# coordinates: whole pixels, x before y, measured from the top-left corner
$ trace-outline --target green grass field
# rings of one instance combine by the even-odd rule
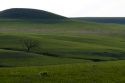
[[[125,39],[124,35],[125,29],[125,25],[117,24],[109,24],[85,22],[69,21],[57,23],[47,23],[22,21],[8,20],[1,20],[0,23],[0,82],[3,83],[124,83],[125,81],[125,69],[124,71],[125,64],[124,66],[125,60]],[[26,48],[22,42],[26,39],[34,40],[39,42],[39,47],[33,48],[30,52],[26,52]],[[47,72],[47,75],[40,75],[40,72]]]
[[[125,65],[125,61],[111,61],[113,62],[108,62],[92,63],[94,62],[87,63],[69,64],[61,65],[49,66],[45,66],[39,67],[41,66],[33,67],[23,67],[5,68],[0,68],[0,81],[3,83],[124,83],[125,81],[125,70],[124,72]],[[48,74],[46,75],[42,74],[42,75],[39,73],[43,73],[45,72]]]

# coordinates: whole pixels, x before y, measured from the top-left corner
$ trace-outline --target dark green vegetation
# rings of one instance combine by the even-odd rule
[[[33,9],[21,8],[11,8],[13,9],[8,9],[0,12],[0,18],[2,21],[6,19],[6,20],[17,21],[17,20],[20,21],[25,21],[23,20],[27,21],[42,22],[46,23],[50,23],[61,22],[65,20],[68,20],[66,17],[62,16],[52,13],[46,11]]]
[[[79,17],[77,18],[72,18],[73,20],[82,21],[88,21],[100,23],[112,23],[121,24],[125,24],[125,17],[80,17],[82,18]]]
[[[24,19],[22,17],[14,19],[6,17],[0,20],[0,76],[0,82],[5,83],[18,83],[16,82],[23,83],[65,83],[124,83],[125,81],[124,69],[125,65],[124,66],[125,60],[125,36],[124,38],[125,32],[125,25],[115,24],[104,24],[94,23],[83,21],[81,22],[77,21],[73,21],[67,18],[59,16],[64,21],[56,20],[55,22],[51,21],[44,22],[38,19],[34,19],[30,20],[30,18]],[[34,45],[34,42],[29,42],[30,41],[36,41],[34,46],[29,50],[27,50],[27,47],[24,41],[28,40],[28,45]],[[12,13],[6,13],[3,15],[10,14]]]

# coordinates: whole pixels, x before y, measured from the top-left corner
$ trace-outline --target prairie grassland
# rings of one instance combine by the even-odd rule
[[[94,62],[86,63],[73,64],[59,65],[52,66],[34,67],[23,67],[5,68],[0,68],[0,81],[3,83],[37,83],[124,83],[125,81],[125,70],[124,72],[125,65],[125,61],[124,60],[122,61],[114,61],[108,62],[92,63]],[[45,75],[39,73],[46,73],[44,72],[48,73]]]
[[[49,24],[47,23],[28,22],[24,21],[0,21],[0,67],[1,65],[0,72],[0,82],[3,83],[42,83],[97,83],[123,83],[125,82],[124,73],[125,73],[124,69],[125,65],[124,66],[125,60],[124,62],[125,56],[125,49],[124,51],[125,45],[125,40],[124,35],[125,29],[125,25],[115,24],[102,24],[86,22],[76,22],[70,21],[72,22],[54,23]],[[27,53],[22,41],[25,39],[30,39],[40,42],[39,47],[33,48],[30,53]],[[40,74],[41,73],[46,73],[46,75]]]

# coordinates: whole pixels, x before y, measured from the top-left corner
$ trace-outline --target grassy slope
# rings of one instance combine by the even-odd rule
[[[125,24],[125,18],[123,17],[84,17],[78,18],[80,17],[76,18],[78,17],[74,18],[70,18],[73,20],[80,21],[88,21],[100,23],[113,23],[116,24],[114,23],[119,24]]]
[[[0,21],[0,33],[1,31],[0,38],[1,38],[0,42],[1,46],[0,48],[8,48],[16,50],[24,50],[25,48],[20,45],[22,45],[20,41],[24,39],[22,38],[30,38],[39,40],[41,43],[41,45],[39,49],[34,50],[36,53],[36,51],[43,52],[47,52],[59,55],[65,55],[70,57],[69,55],[76,57],[78,56],[80,59],[81,57],[94,58],[91,56],[94,56],[98,58],[104,58],[104,56],[110,58],[114,59],[114,57],[117,58],[124,57],[124,47],[125,42],[124,37],[124,32],[125,30],[124,25],[106,24],[100,24],[84,22],[68,22],[53,24],[43,24],[39,23],[23,22],[19,22],[11,21],[6,22],[2,21],[1,23]],[[98,55],[103,55],[99,57],[98,56]]]
[[[109,62],[91,63],[86,63],[76,64],[68,65],[70,64],[64,65],[49,66],[37,67],[26,67],[8,68],[0,68],[0,81],[3,83],[22,83],[56,83],[124,83],[125,81],[125,70],[124,72],[125,65],[125,61],[112,61],[114,62]],[[47,77],[46,75],[42,75],[42,77],[39,73],[42,72],[47,72]]]
[[[66,58],[54,57],[42,55],[35,54],[33,53],[29,53],[17,51],[5,50],[0,50],[0,67],[12,67],[19,66],[17,67],[22,66],[37,66],[50,65],[65,64],[69,63],[71,64],[75,63],[79,63],[88,62],[84,60],[72,59]]]
[[[116,82],[124,83],[124,61],[104,62],[99,63],[89,62],[85,60],[91,59],[110,60],[114,60],[123,59],[125,58],[124,53],[125,55],[124,47],[125,42],[124,33],[125,29],[125,25],[107,24],[101,24],[85,22],[67,22],[50,24],[46,24],[22,21],[0,21],[0,65],[3,66],[30,66],[53,65],[58,65],[56,66],[35,67],[9,68],[0,68],[0,79],[2,83],[6,83],[10,82],[15,83],[19,82],[22,83],[40,83],[41,81],[47,83],[61,83],[59,82],[66,83],[79,83],[83,83],[83,79],[84,79],[84,83],[118,83]],[[32,53],[28,54],[22,50],[25,50],[21,42],[24,38],[28,38],[32,39],[37,40],[40,42],[40,48],[36,48],[32,50]],[[49,72],[49,76],[41,77],[37,74],[40,72],[43,72],[45,71]],[[42,53],[46,53],[45,52],[56,55],[56,57],[43,55]],[[70,64],[68,65],[63,65],[57,66],[60,64]],[[79,64],[74,64],[76,63],[81,63]],[[99,78],[101,77],[102,79]]]

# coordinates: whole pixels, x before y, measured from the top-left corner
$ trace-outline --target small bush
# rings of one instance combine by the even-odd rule
[[[48,72],[40,72],[39,75],[41,77],[48,76]]]

